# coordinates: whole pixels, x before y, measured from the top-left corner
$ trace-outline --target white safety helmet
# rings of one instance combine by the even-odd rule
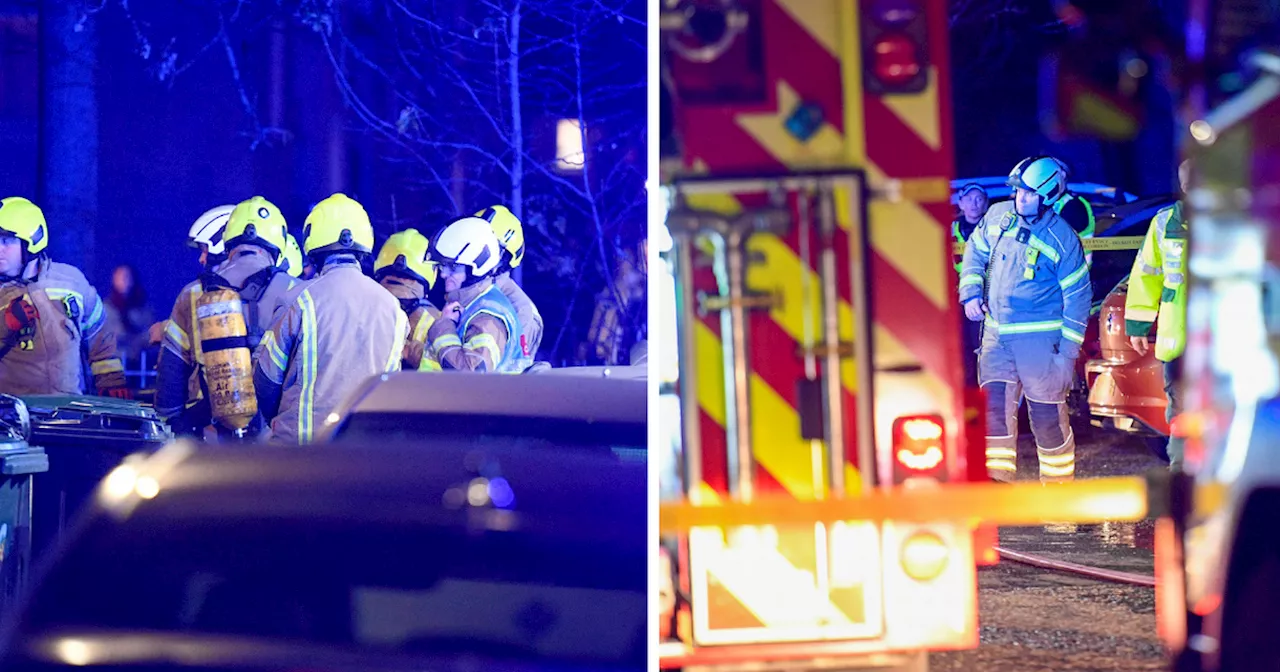
[[[467,216],[455,220],[442,229],[431,241],[431,260],[439,263],[463,265],[469,269],[467,285],[475,280],[492,275],[499,265],[501,258],[501,247],[488,221],[474,216]]]
[[[1067,192],[1067,171],[1065,165],[1056,159],[1044,156],[1026,158],[1017,164],[1011,172],[1007,181],[1008,186],[1028,190],[1041,196],[1042,206],[1048,208],[1056,204]]]
[[[189,230],[188,244],[192,247],[197,248],[202,244],[206,246],[209,254],[215,256],[222,256],[225,252],[223,232],[236,205],[222,205],[208,210],[197,218]]]

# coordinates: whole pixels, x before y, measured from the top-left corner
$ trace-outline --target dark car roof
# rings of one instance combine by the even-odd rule
[[[1175,194],[1165,194],[1141,199],[1096,212],[1096,228],[1098,236],[1132,236],[1145,235],[1147,226],[1158,211],[1176,202],[1179,197]]]
[[[502,445],[464,446],[425,437],[419,442],[396,445],[313,445],[305,448],[258,445],[251,449],[203,446],[177,440],[147,459],[127,461],[103,482],[94,503],[96,511],[148,521],[216,519],[273,520],[334,520],[394,524],[460,526],[514,530],[643,544],[646,533],[647,493],[645,465],[586,453],[505,449]],[[516,501],[510,511],[466,504],[466,489],[481,479],[488,483],[502,478]],[[156,493],[145,499],[145,489]]]
[[[620,423],[645,423],[647,419],[647,383],[641,379],[625,379],[601,376],[531,375],[497,375],[493,374],[400,372],[372,378],[335,413],[335,422],[351,413],[415,413],[449,415],[491,415]]]

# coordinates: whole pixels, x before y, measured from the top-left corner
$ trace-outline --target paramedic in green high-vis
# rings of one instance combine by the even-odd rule
[[[1181,412],[1181,400],[1177,385],[1181,370],[1181,359],[1186,345],[1186,252],[1188,229],[1182,203],[1178,202],[1161,210],[1154,216],[1131,271],[1125,305],[1125,331],[1134,350],[1143,355],[1149,350],[1149,335],[1154,324],[1156,330],[1155,357],[1164,363],[1164,387],[1167,398],[1166,420],[1171,420]],[[1184,454],[1183,439],[1171,436],[1167,448],[1171,471],[1181,470]],[[1179,177],[1184,195],[1188,186],[1190,167],[1189,161],[1179,167]]]

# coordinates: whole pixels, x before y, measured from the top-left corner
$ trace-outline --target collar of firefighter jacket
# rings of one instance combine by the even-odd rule
[[[354,268],[359,269],[359,261],[354,255],[342,254],[333,254],[326,259],[320,273],[322,275],[336,269],[343,268]]]
[[[470,286],[464,287],[455,292],[446,293],[446,301],[456,301],[461,304],[464,308],[468,306],[494,285],[493,278],[486,278]]]
[[[20,277],[15,277],[5,278],[0,281],[5,283],[19,281],[25,284],[35,281],[48,267],[49,260],[46,257],[38,256],[30,260],[24,268]]]

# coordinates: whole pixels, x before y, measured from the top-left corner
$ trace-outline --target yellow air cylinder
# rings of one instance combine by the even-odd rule
[[[247,338],[247,330],[242,310],[242,303],[238,293],[230,289],[216,289],[203,293],[197,305],[198,330],[204,355],[204,376],[209,393],[212,418],[232,430],[242,430],[247,427],[258,411],[253,379],[253,361]]]

